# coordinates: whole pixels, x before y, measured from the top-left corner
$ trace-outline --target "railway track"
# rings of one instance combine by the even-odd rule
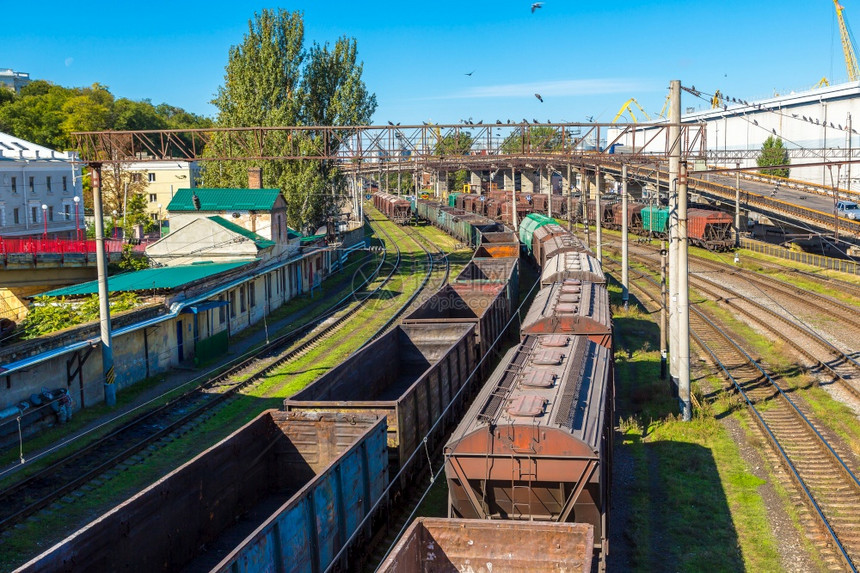
[[[808,536],[829,569],[855,571],[860,563],[860,515],[855,509],[860,506],[860,481],[845,460],[847,453],[815,418],[805,405],[792,399],[778,381],[713,319],[691,304],[690,315],[691,335],[704,354],[708,356],[749,406],[750,412],[766,440],[772,445],[771,456],[785,471],[792,481],[793,502],[802,502],[805,509],[801,516]],[[654,302],[659,301],[659,286],[656,281],[644,273],[631,269],[631,282]]]
[[[379,230],[395,248],[394,253],[385,252],[374,272],[318,322],[278,338],[259,351],[239,358],[227,370],[208,380],[200,380],[200,385],[163,405],[132,420],[99,439],[0,491],[0,532],[52,505],[59,509],[69,494],[101,476],[103,481],[111,478],[118,465],[132,465],[146,457],[141,452],[151,453],[209,417],[217,407],[284,364],[305,354],[337,330],[345,327],[348,318],[358,312],[392,277],[399,268],[401,259],[400,249],[383,229]],[[365,290],[378,276],[389,257],[395,259],[387,262],[391,268],[372,290]],[[352,298],[358,299],[358,303],[349,305]]]
[[[771,262],[756,258],[755,265],[767,270],[768,274],[783,273],[789,275],[796,275],[812,281],[824,288],[851,296],[856,300],[860,300],[860,284],[855,283],[824,275],[813,272],[790,268]]]

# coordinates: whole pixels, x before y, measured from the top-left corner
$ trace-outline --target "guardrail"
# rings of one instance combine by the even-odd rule
[[[83,240],[18,238],[0,238],[0,253],[5,254],[57,254],[96,253],[96,240],[92,239]],[[122,252],[123,241],[118,239],[105,239],[105,248],[106,252]]]
[[[840,271],[852,274],[860,274],[860,264],[853,261],[844,260],[806,252],[790,250],[780,246],[749,239],[740,238],[740,247],[750,250],[754,252],[822,268]]]

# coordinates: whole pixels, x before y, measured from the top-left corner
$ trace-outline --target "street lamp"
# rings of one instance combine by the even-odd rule
[[[116,239],[117,237],[117,231],[116,222],[117,212],[114,208],[114,210],[112,210],[113,238]]]
[[[157,221],[159,233],[159,238],[162,238],[162,229],[161,214],[162,204],[158,203],[157,206],[158,210]]]
[[[47,239],[48,238],[47,229],[47,208],[48,208],[46,204],[42,204],[41,207],[43,215],[44,228],[43,239]]]
[[[73,199],[75,207],[75,217],[76,233],[75,237],[77,241],[81,239],[80,234],[79,224],[78,205],[80,201],[80,197],[76,195]]]

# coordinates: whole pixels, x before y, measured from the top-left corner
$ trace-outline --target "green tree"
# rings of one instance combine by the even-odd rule
[[[561,131],[551,127],[543,126],[538,126],[524,130],[520,128],[515,129],[505,140],[500,147],[503,152],[509,154],[519,153],[527,149],[533,151],[557,151],[562,149],[562,142]]]
[[[457,131],[448,134],[438,140],[434,148],[434,155],[445,156],[468,155],[475,140],[469,131]],[[447,188],[452,191],[461,191],[464,184],[468,181],[469,173],[467,170],[459,170],[447,173]]]
[[[217,125],[221,127],[315,125],[335,126],[367,124],[376,108],[375,96],[369,93],[361,77],[363,69],[358,60],[355,40],[340,38],[334,46],[313,44],[309,49],[305,49],[303,14],[279,9],[256,13],[241,44],[230,48],[224,82],[212,103],[219,109]],[[287,220],[289,225],[298,229],[315,228],[337,209],[345,182],[334,165],[326,161],[300,161],[209,162],[204,166],[202,186],[211,187],[244,187],[247,183],[247,169],[252,166],[263,167],[263,186],[281,188],[288,203]],[[319,147],[320,133],[311,130],[301,137],[274,133],[267,137],[264,155],[309,154]],[[207,147],[206,154],[212,157],[228,155],[226,138],[214,137]]]
[[[22,324],[25,339],[34,338],[48,334],[73,326],[99,319],[99,302],[98,295],[94,294],[80,302],[69,301],[63,297],[57,299],[53,297],[41,296],[34,297],[34,302]],[[125,292],[110,298],[110,309],[112,313],[133,309],[140,304],[139,296],[130,292]]]
[[[788,154],[788,150],[784,147],[782,139],[778,137],[769,136],[762,145],[761,152],[757,159],[757,166],[762,167],[788,165],[790,161]],[[763,169],[761,172],[766,175],[787,178],[791,169],[787,167],[771,169]]]

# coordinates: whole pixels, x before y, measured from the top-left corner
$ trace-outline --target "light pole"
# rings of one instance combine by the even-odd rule
[[[116,224],[117,212],[114,208],[114,210],[112,210],[112,218],[113,234],[113,238],[116,239],[117,237],[117,229]]]
[[[80,201],[80,197],[76,195],[73,199],[75,208],[75,221],[76,229],[75,240],[81,240],[80,233],[79,224],[78,205]]]
[[[162,238],[162,231],[161,214],[162,204],[157,204],[158,211],[157,220],[158,227],[159,233],[159,238]]]
[[[47,239],[48,238],[47,229],[47,207],[46,203],[41,205],[42,213],[43,217],[44,227],[43,239]]]

